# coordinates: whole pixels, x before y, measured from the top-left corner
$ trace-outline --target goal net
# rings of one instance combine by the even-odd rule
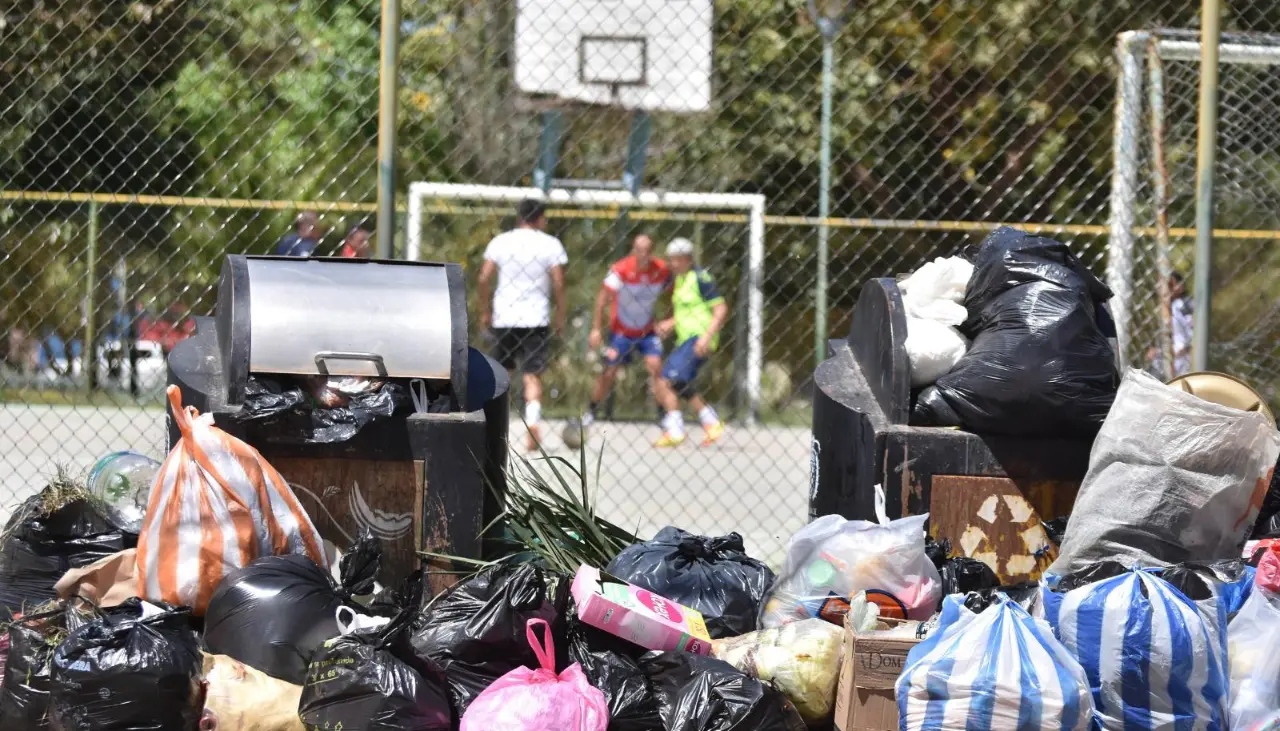
[[[1108,273],[1124,360],[1166,377],[1178,358],[1165,357],[1173,339],[1170,295],[1160,285],[1169,273],[1182,274],[1190,288],[1194,266],[1197,125],[1200,45],[1197,33],[1184,31],[1125,32],[1118,39],[1119,75],[1115,126]],[[1214,270],[1212,279],[1210,357],[1212,368],[1242,377],[1276,404],[1280,386],[1280,213],[1280,36],[1260,34],[1224,34],[1221,44],[1215,203]]]
[[[624,190],[554,189],[545,194],[537,188],[418,182],[409,186],[406,255],[409,260],[430,259],[466,262],[472,313],[476,312],[474,277],[481,265],[485,246],[492,237],[514,224],[515,204],[528,197],[547,201],[550,232],[562,239],[570,261],[565,273],[569,315],[562,348],[553,354],[545,381],[544,407],[557,416],[575,416],[586,403],[590,387],[602,365],[587,343],[596,294],[610,264],[628,253],[633,236],[644,233],[652,237],[658,256],[672,238],[683,237],[695,242],[697,264],[712,273],[731,310],[722,332],[719,351],[699,380],[708,398],[736,421],[752,423],[759,414],[763,349],[763,300],[761,287],[764,253],[764,199],[763,195],[643,191],[636,195]],[[623,369],[610,406],[615,419],[654,419],[655,413],[648,396],[645,373],[638,369]]]

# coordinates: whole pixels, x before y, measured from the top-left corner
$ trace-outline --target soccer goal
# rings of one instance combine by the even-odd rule
[[[1192,278],[1195,230],[1196,158],[1200,41],[1195,31],[1162,30],[1122,32],[1117,41],[1118,80],[1113,139],[1107,275],[1123,361],[1138,367],[1151,366],[1154,353],[1171,353],[1171,291],[1161,286],[1174,272]],[[1217,153],[1215,192],[1214,316],[1211,351],[1215,366],[1258,384],[1274,379],[1276,304],[1263,297],[1241,295],[1252,290],[1255,295],[1269,289],[1261,279],[1277,265],[1276,245],[1280,231],[1280,35],[1224,33],[1221,41]],[[1170,363],[1169,355],[1159,355],[1153,362]]]
[[[545,193],[539,188],[427,182],[415,182],[409,186],[406,257],[412,261],[429,252],[438,257],[444,250],[436,237],[467,241],[462,256],[476,257],[486,238],[497,232],[493,222],[510,213],[519,201],[528,198],[546,200],[554,219],[567,218],[584,224],[566,243],[573,271],[575,254],[591,251],[598,265],[625,251],[624,241],[609,242],[611,222],[623,212],[654,230],[659,252],[671,235],[683,235],[700,243],[700,263],[706,267],[710,258],[726,265],[709,266],[734,304],[734,320],[725,327],[726,340],[732,341],[734,370],[732,389],[745,408],[744,421],[754,424],[760,410],[764,318],[762,289],[765,200],[764,195],[665,191],[639,191],[554,188]],[[593,296],[606,269],[585,273],[577,289],[571,288],[571,311],[588,305]],[[462,227],[439,224],[442,217],[448,224],[490,215],[489,225]],[[703,225],[716,228],[703,237]]]

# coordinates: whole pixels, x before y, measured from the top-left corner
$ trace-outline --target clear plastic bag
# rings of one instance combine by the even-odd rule
[[[1099,561],[1117,561],[1125,565],[1160,566],[1191,561],[1212,561],[1239,558],[1241,546],[1255,522],[1280,450],[1280,434],[1263,415],[1211,403],[1131,368],[1125,376],[1113,406],[1093,445],[1088,469],[1072,511],[1058,558],[1049,573],[1067,575]]]
[[[806,723],[813,726],[828,720],[833,712],[840,668],[840,650],[844,635],[842,628],[820,619],[810,619],[786,625],[780,628],[761,630],[733,638],[713,641],[712,655],[751,676],[773,684],[793,703]]]
[[[1258,586],[1228,627],[1228,651],[1231,695],[1230,710],[1230,728],[1245,731],[1276,727],[1272,725],[1280,718],[1280,653],[1275,652],[1280,643],[1280,596]]]
[[[460,731],[607,731],[609,718],[608,704],[602,692],[591,685],[580,666],[575,663],[557,676],[555,669],[554,646],[549,625],[542,619],[530,619],[527,624],[528,641],[540,664],[539,669],[517,668],[498,679],[473,701],[462,718]],[[539,641],[535,628],[542,628],[546,639]]]
[[[880,524],[857,520],[847,520],[837,515],[822,516],[797,532],[789,542],[784,570],[763,609],[761,627],[770,628],[805,619],[818,618],[840,625],[849,607],[849,598],[862,590],[868,601],[878,604],[880,617],[925,620],[934,614],[941,596],[941,581],[938,571],[925,552],[924,526],[929,514],[889,521],[882,514]],[[882,503],[882,493],[877,486],[878,500]]]

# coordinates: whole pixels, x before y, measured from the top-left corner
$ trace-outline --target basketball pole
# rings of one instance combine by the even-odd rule
[[[826,5],[820,9],[817,0],[809,0],[807,5],[810,16],[822,36],[821,115],[819,169],[820,174],[818,212],[817,271],[815,290],[815,367],[824,361],[827,347],[829,306],[828,302],[829,232],[828,219],[830,215],[832,99],[834,82],[834,39],[842,25],[844,8],[842,3],[838,4],[834,15],[828,14]]]
[[[400,22],[399,0],[381,0],[381,36],[378,144],[378,161],[376,247],[377,259],[392,259],[395,228],[395,172],[397,121],[398,70],[398,38]]]
[[[1201,51],[1197,153],[1197,188],[1192,350],[1193,370],[1204,371],[1209,369],[1213,259],[1214,179],[1216,152],[1219,72],[1220,13],[1219,0],[1202,0],[1201,19]]]

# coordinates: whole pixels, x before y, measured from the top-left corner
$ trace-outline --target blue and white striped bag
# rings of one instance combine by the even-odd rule
[[[1019,604],[1002,597],[978,615],[964,608],[961,596],[946,597],[938,629],[910,652],[896,688],[901,731],[941,731],[945,729],[965,729],[969,731],[1085,731],[1092,722],[1092,701],[1083,669],[1058,642],[1047,624],[1030,616]]]
[[[1226,612],[1224,607],[1199,605],[1150,571],[1136,570],[1066,592],[1058,613],[1058,637],[1084,669],[1091,687],[1096,715],[1101,729],[1119,731],[1167,729],[1181,731],[1226,731],[1228,715],[1228,670],[1226,647]]]

